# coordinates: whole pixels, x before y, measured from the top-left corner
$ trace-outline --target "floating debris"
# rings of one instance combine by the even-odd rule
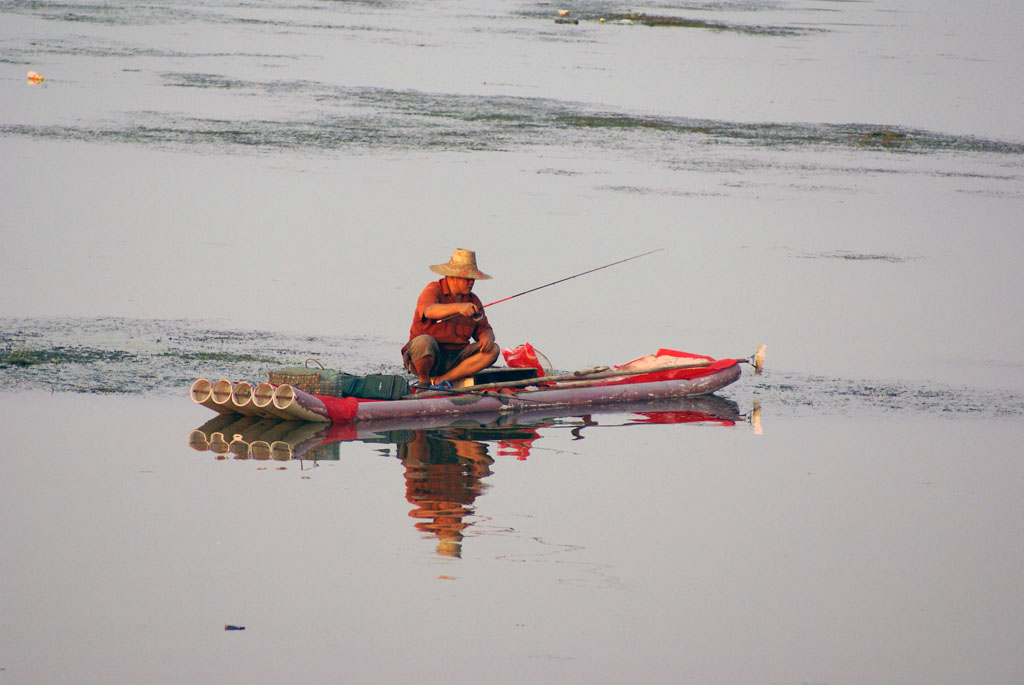
[[[562,24],[578,24],[579,20],[575,18],[570,18],[568,15],[570,14],[570,10],[566,9],[557,9],[558,18],[555,19],[555,23]]]

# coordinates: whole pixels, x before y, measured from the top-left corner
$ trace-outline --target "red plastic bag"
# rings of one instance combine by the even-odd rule
[[[535,350],[531,344],[527,342],[517,347],[508,347],[503,349],[502,353],[507,365],[514,368],[536,368],[539,376],[544,376],[546,373],[538,357],[539,353]]]

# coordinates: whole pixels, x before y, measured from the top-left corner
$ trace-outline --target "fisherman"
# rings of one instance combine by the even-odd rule
[[[405,367],[419,379],[413,389],[422,389],[468,377],[494,364],[499,354],[493,331],[488,321],[481,301],[472,291],[475,281],[490,279],[490,276],[477,269],[475,251],[456,249],[447,264],[433,265],[429,269],[445,277],[427,285],[419,295],[410,332],[410,339],[401,350]]]

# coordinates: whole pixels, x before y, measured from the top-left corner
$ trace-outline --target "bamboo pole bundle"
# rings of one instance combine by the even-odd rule
[[[217,411],[224,413],[234,413],[251,416],[259,413],[251,403],[252,386],[247,382],[234,383],[226,379],[221,379],[212,384],[211,395],[212,400],[217,407]]]
[[[258,410],[263,416],[274,417],[286,420],[295,420],[295,417],[286,412],[277,409],[273,404],[275,390],[275,386],[267,382],[264,382],[257,385],[252,391],[251,402],[252,406]]]
[[[190,389],[190,398],[196,403],[223,414],[229,414],[234,413],[234,410],[215,401],[213,395],[213,389],[214,385],[209,379],[201,378],[194,381]]]
[[[235,384],[231,392],[230,402],[237,412],[246,415],[259,415],[259,411],[252,403],[252,392],[253,388],[252,384],[245,381],[242,381]]]
[[[323,402],[316,397],[287,384],[282,384],[274,391],[273,406],[279,410],[286,412],[296,419],[301,420],[319,422],[330,422],[331,418],[327,409]]]
[[[238,413],[231,401],[231,395],[234,385],[232,382],[226,379],[219,379],[213,383],[211,394],[211,398],[215,404],[222,413]]]

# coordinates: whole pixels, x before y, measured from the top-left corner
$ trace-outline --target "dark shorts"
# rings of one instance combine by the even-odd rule
[[[416,371],[412,362],[426,356],[431,356],[435,359],[430,372],[431,378],[442,375],[456,366],[465,359],[472,356],[480,351],[480,342],[469,343],[461,349],[449,350],[442,348],[431,335],[420,335],[409,341],[402,351],[404,366],[411,373],[415,375]]]

